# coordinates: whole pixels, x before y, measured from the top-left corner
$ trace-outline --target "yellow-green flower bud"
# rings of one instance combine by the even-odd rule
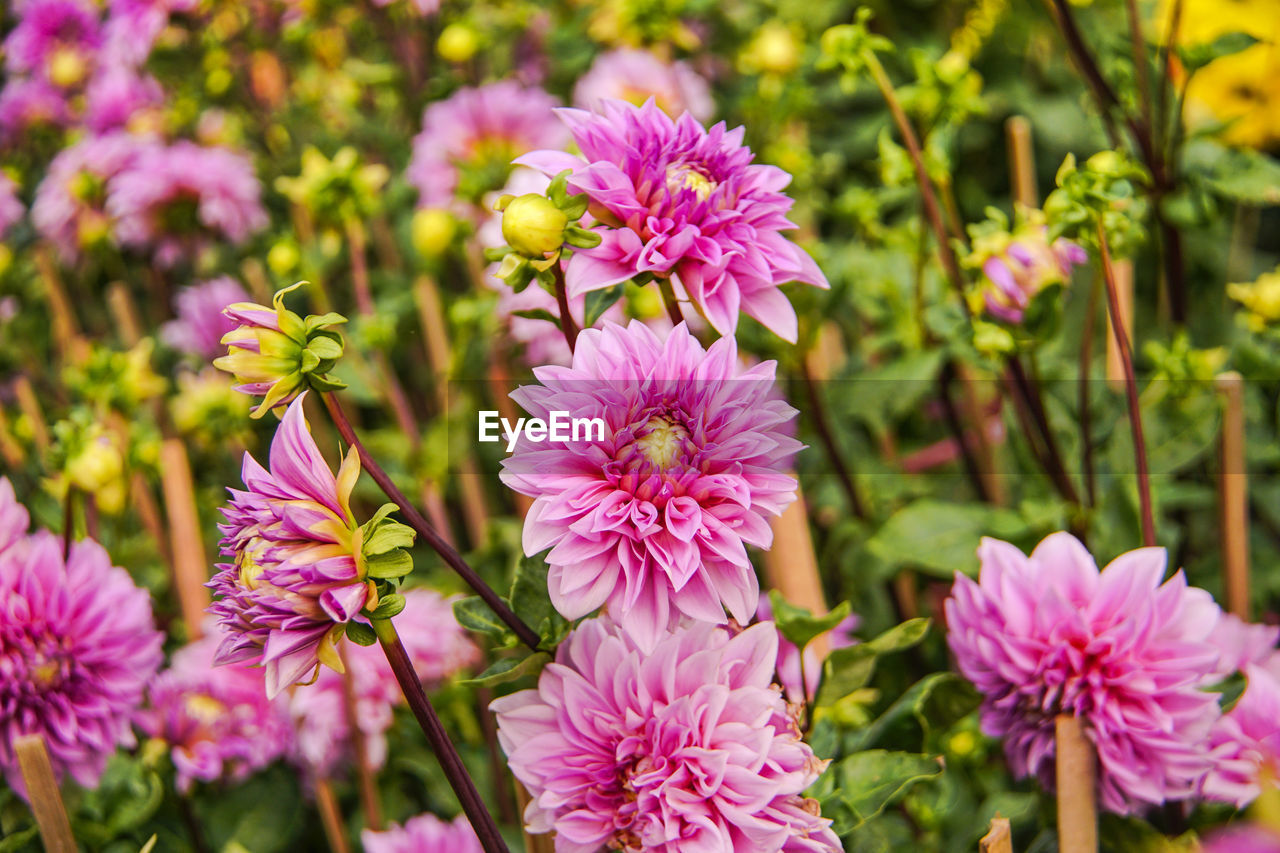
[[[453,214],[442,208],[423,208],[416,211],[412,219],[411,228],[411,240],[416,251],[424,258],[434,258],[445,252],[453,243],[457,233],[457,224]]]
[[[568,216],[547,197],[531,193],[510,200],[503,211],[502,224],[503,237],[516,252],[531,258],[540,258],[559,249],[563,245],[565,229],[569,221]]]
[[[479,47],[479,39],[475,30],[468,25],[460,22],[454,22],[445,27],[438,40],[437,49],[440,56],[448,62],[460,64],[468,61],[474,56]]]

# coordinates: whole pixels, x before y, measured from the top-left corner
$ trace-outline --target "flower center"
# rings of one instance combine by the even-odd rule
[[[637,440],[636,444],[647,459],[660,469],[666,469],[672,466],[681,454],[688,432],[685,427],[664,417],[653,417],[643,427],[641,437]]]
[[[695,164],[686,163],[668,165],[666,172],[666,181],[669,192],[676,194],[682,189],[691,190],[700,201],[705,201],[715,189],[718,183]]]
[[[186,697],[184,705],[186,711],[191,717],[204,724],[211,724],[220,718],[226,711],[226,707],[223,703],[212,697],[204,694],[194,694]]]

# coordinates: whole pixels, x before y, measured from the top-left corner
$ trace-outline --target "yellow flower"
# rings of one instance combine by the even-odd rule
[[[1252,283],[1233,283],[1227,285],[1227,293],[1230,298],[1242,304],[1246,311],[1246,324],[1255,332],[1261,331],[1268,325],[1280,320],[1280,267],[1273,271],[1265,273]]]

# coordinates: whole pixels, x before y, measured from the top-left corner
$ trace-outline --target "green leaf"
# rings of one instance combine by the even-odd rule
[[[1258,39],[1246,32],[1229,32],[1219,36],[1212,41],[1178,47],[1178,56],[1188,74],[1200,69],[1217,59],[1240,52],[1258,43]]]
[[[878,656],[904,650],[918,644],[928,631],[931,621],[925,617],[906,621],[892,628],[870,641],[832,651],[824,661],[822,681],[817,694],[816,705],[820,707],[830,706],[867,684],[873,673]]]
[[[403,611],[406,605],[406,601],[405,596],[397,593],[392,593],[381,597],[377,608],[370,614],[371,618],[378,619],[389,619]]]
[[[508,599],[514,613],[528,625],[538,630],[541,637],[551,641],[549,648],[561,637],[568,622],[554,609],[548,591],[548,568],[542,557],[523,557],[517,564],[510,594]]]
[[[412,547],[415,540],[415,533],[413,529],[399,522],[383,519],[371,530],[366,526],[365,536],[362,543],[362,552],[367,556],[373,556],[385,554],[394,550]]]
[[[605,289],[592,291],[585,295],[584,327],[593,327],[601,316],[621,298],[625,291],[625,285],[621,283]]]
[[[1029,530],[1026,522],[1015,510],[976,504],[947,503],[926,498],[907,505],[895,513],[867,543],[868,550],[886,563],[894,571],[902,567],[914,567],[949,580],[956,571],[972,574],[977,568],[976,548],[983,535],[1007,540],[1025,535]]]
[[[323,360],[335,360],[341,357],[344,351],[344,346],[340,339],[335,341],[330,335],[317,335],[307,344],[306,351]]]
[[[33,826],[27,829],[5,835],[0,841],[0,853],[12,853],[23,849],[30,842],[36,839],[38,831],[37,827]]]
[[[905,415],[918,409],[921,398],[935,390],[934,380],[940,368],[944,353],[941,349],[911,353],[891,359],[883,365],[861,372],[849,393],[841,396],[851,405],[846,411],[848,416],[860,419],[876,432],[884,432]]]
[[[365,564],[368,577],[379,579],[392,579],[402,577],[412,572],[413,568],[413,560],[411,554],[403,549],[397,549],[391,552],[365,557]]]
[[[894,745],[904,747],[923,748],[932,733],[945,731],[978,706],[980,697],[968,682],[955,673],[940,672],[930,674],[914,684],[878,718],[870,725],[856,733],[848,749],[859,750],[874,746]],[[910,744],[903,741],[916,741]]]
[[[803,649],[816,637],[833,629],[850,614],[851,607],[848,601],[842,602],[825,616],[814,616],[809,610],[790,604],[778,590],[770,590],[769,594],[774,620],[780,633],[798,648]]]
[[[348,639],[360,646],[371,646],[377,642],[377,637],[373,629],[366,623],[351,620],[346,623],[345,629],[345,633]]]
[[[1193,179],[1198,179],[1213,194],[1237,202],[1259,206],[1280,205],[1280,161],[1253,150],[1229,148],[1208,139],[1197,139],[1184,146],[1184,168]]]
[[[459,624],[468,629],[500,639],[504,638],[508,631],[507,627],[487,604],[477,596],[470,596],[457,601],[453,605],[454,614]]]
[[[851,812],[852,822],[851,829],[866,823],[903,796],[914,784],[941,776],[943,768],[939,760],[928,755],[880,750],[870,750],[850,755],[833,768],[836,788],[823,804],[825,814],[827,802],[837,803]]]
[[[461,684],[477,686],[490,686],[516,680],[524,675],[537,672],[551,660],[551,656],[543,651],[522,658],[510,657],[501,658],[489,666],[485,671],[475,678],[462,681]]]

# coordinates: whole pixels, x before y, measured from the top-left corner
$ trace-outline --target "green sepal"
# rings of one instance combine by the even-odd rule
[[[361,646],[371,646],[377,642],[377,637],[372,628],[366,623],[351,620],[346,623],[345,628],[346,637],[354,643]]]
[[[403,611],[406,605],[406,597],[398,593],[391,593],[381,598],[377,607],[369,615],[371,619],[389,619]]]
[[[396,549],[386,553],[364,556],[364,562],[367,576],[376,579],[392,579],[402,577],[411,573],[413,569],[413,558],[405,549]]]

